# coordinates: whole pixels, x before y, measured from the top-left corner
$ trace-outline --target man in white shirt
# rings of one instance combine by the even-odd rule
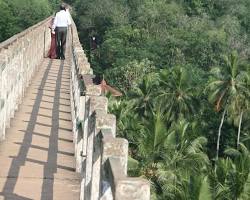
[[[70,17],[66,11],[66,9],[64,5],[61,5],[60,7],[60,11],[56,13],[52,29],[55,30],[56,35],[57,53],[57,58],[60,59],[64,60],[65,58],[65,50],[66,44],[67,32],[68,26],[72,25],[71,24],[71,20]]]

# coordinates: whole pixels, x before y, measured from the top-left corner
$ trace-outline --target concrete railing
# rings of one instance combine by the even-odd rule
[[[33,75],[37,68],[50,44],[50,32],[48,28],[48,24],[51,18],[49,18],[31,27],[20,33],[1,43],[0,44],[0,140],[3,140],[5,137],[5,129],[9,127],[10,123],[10,119],[14,116],[15,111],[18,107],[19,103],[20,104],[26,88],[29,84]]]
[[[108,102],[107,98],[101,95],[101,89],[99,85],[94,85],[92,80],[93,76],[93,72],[78,38],[77,29],[73,23],[73,32],[71,49],[72,55],[71,82],[71,103],[75,149],[76,163],[76,171],[82,174],[81,189],[81,200],[109,200],[113,199],[118,200],[150,200],[150,186],[147,180],[139,178],[133,178],[127,177],[128,145],[128,141],[121,138],[116,138],[116,116],[107,113]]]

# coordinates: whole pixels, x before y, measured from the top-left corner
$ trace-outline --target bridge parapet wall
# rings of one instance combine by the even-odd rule
[[[72,41],[71,49],[72,55],[71,82],[71,103],[73,126],[75,148],[76,166],[76,171],[82,174],[81,189],[81,200],[113,200],[150,200],[150,187],[149,182],[141,178],[132,178],[127,176],[128,146],[128,141],[122,138],[116,138],[116,117],[108,112],[108,99],[101,95],[101,89],[99,85],[95,85],[92,80],[94,76],[88,60],[80,43],[76,27],[73,23],[71,39]]]
[[[0,44],[0,140],[3,140],[5,137],[5,129],[9,127],[10,123],[10,119],[14,116],[15,111],[18,107],[21,102],[25,92],[26,87],[28,86],[34,73],[41,62],[50,43],[50,32],[48,28],[49,22],[51,18],[49,18],[31,27],[20,33],[1,43]]]

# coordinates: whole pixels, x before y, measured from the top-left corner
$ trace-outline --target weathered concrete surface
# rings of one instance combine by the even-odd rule
[[[77,34],[72,34],[72,54],[73,56],[71,68],[71,108],[73,125],[73,131],[75,147],[76,169],[81,175],[81,191],[80,200],[150,200],[150,182],[141,178],[127,178],[128,140],[116,138],[116,120],[115,116],[107,113],[108,109],[108,99],[102,96],[100,85],[95,85],[92,79],[94,75],[80,42]],[[74,22],[72,27],[73,33],[78,33]],[[117,162],[109,162],[115,160]]]
[[[80,181],[78,176],[75,172],[75,163],[72,130],[69,83],[70,79],[70,68],[66,58],[65,62],[58,60],[53,60],[45,59],[43,63],[39,66],[39,70],[34,77],[30,86],[27,91],[20,107],[14,118],[11,122],[11,128],[7,129],[6,134],[6,140],[0,143],[0,199],[15,200],[40,199],[44,200],[57,199],[64,200],[62,199],[70,200],[79,199],[80,193]]]
[[[5,132],[6,128],[10,127],[10,119],[14,117],[14,114],[18,107],[21,102],[27,87],[30,83],[33,76],[43,59],[50,45],[50,31],[48,27],[51,19],[51,16],[45,20],[31,27],[1,43],[0,44],[0,140],[5,140]]]

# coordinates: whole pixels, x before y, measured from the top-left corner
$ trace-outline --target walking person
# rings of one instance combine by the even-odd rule
[[[53,28],[55,31],[56,35],[57,53],[57,59],[61,59],[64,60],[65,58],[65,50],[66,46],[67,32],[68,26],[72,25],[71,24],[71,20],[67,12],[66,13],[66,9],[65,5],[61,5],[60,7],[60,11],[56,13],[55,20],[54,18]]]
[[[54,17],[53,17],[50,23],[49,29],[50,27],[51,31],[51,43],[50,48],[48,53],[48,57],[52,59],[55,59],[57,57],[56,52],[56,37],[55,32],[52,28],[54,20]]]

